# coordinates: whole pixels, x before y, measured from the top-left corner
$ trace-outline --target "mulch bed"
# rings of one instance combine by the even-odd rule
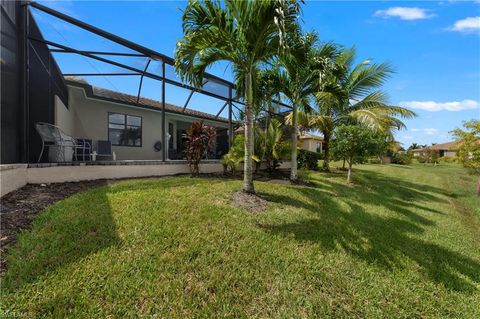
[[[46,207],[60,200],[93,187],[107,184],[106,180],[88,181],[34,185],[30,184],[23,187],[4,196],[0,199],[0,273],[3,273],[5,269],[5,263],[4,254],[7,248],[15,243],[17,234],[21,231],[26,229],[30,229],[34,217]]]
[[[267,208],[267,201],[261,197],[255,194],[251,194],[241,191],[239,192],[235,192],[232,197],[232,202],[235,206],[244,208],[253,213],[257,213],[265,211]]]

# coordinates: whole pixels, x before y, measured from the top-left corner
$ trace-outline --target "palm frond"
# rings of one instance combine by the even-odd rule
[[[314,115],[309,117],[309,125],[323,132],[328,131],[332,131],[334,124],[332,117],[325,115]]]
[[[373,90],[383,85],[386,80],[393,72],[393,68],[387,63],[374,64],[366,63],[365,61],[360,64],[351,72],[349,77],[347,86],[349,93],[353,98],[357,98],[370,93]]]

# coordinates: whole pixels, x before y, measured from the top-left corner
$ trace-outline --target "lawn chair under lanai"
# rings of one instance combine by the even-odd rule
[[[72,150],[76,161],[81,154],[82,160],[86,160],[86,156],[89,160],[91,151],[91,144],[85,141],[81,142],[78,141],[74,138],[68,135],[56,126],[51,124],[42,122],[38,122],[35,126],[37,131],[42,139],[42,149],[38,159],[39,163],[41,159],[45,148],[50,148],[54,147],[58,148],[57,154],[59,155],[56,159],[56,161],[61,162],[66,162],[66,157],[65,155],[67,150]]]

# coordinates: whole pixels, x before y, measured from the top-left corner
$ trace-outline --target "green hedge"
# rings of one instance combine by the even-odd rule
[[[300,149],[298,153],[297,158],[298,168],[303,168],[311,170],[317,170],[318,168],[318,161],[322,159],[323,159],[323,157],[321,153],[314,152],[302,149]]]
[[[411,156],[409,154],[405,153],[394,153],[392,157],[392,159],[391,163],[395,164],[399,164],[406,165],[411,164],[412,160]]]
[[[377,157],[373,158],[369,158],[367,161],[367,163],[372,164],[382,164],[382,161]]]
[[[438,162],[453,163],[457,163],[458,161],[458,157],[454,156],[456,157],[442,157],[438,158]]]

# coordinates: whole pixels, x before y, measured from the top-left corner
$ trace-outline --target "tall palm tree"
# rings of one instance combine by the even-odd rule
[[[387,94],[379,89],[393,72],[389,64],[383,63],[373,63],[369,60],[365,60],[354,66],[356,54],[355,48],[342,51],[336,58],[334,70],[328,75],[316,94],[316,109],[309,118],[309,124],[323,133],[325,158],[324,163],[324,168],[329,170],[329,158],[330,140],[335,127],[343,123],[357,123],[362,124],[376,131],[391,135],[393,129],[403,129],[405,125],[400,118],[411,118],[417,116],[414,112],[405,108],[388,104]]]
[[[323,76],[336,52],[336,47],[329,43],[317,47],[318,36],[314,33],[307,33],[302,36],[299,32],[293,33],[290,38],[291,44],[285,52],[279,56],[277,72],[273,75],[276,80],[275,86],[291,104],[292,110],[285,121],[292,126],[291,139],[291,172],[290,179],[294,182],[298,179],[297,166],[297,148],[298,126],[298,111],[304,111],[309,109],[311,100]]]
[[[275,57],[286,45],[284,38],[296,24],[299,11],[299,4],[293,0],[259,1],[247,0],[227,0],[224,5],[218,1],[194,1],[190,0],[183,14],[183,39],[178,42],[176,50],[176,69],[182,78],[198,87],[202,84],[203,76],[207,68],[219,61],[226,61],[232,64],[236,79],[242,80],[245,88],[245,141],[244,192],[254,193],[253,176],[253,106],[254,78],[263,63]]]

